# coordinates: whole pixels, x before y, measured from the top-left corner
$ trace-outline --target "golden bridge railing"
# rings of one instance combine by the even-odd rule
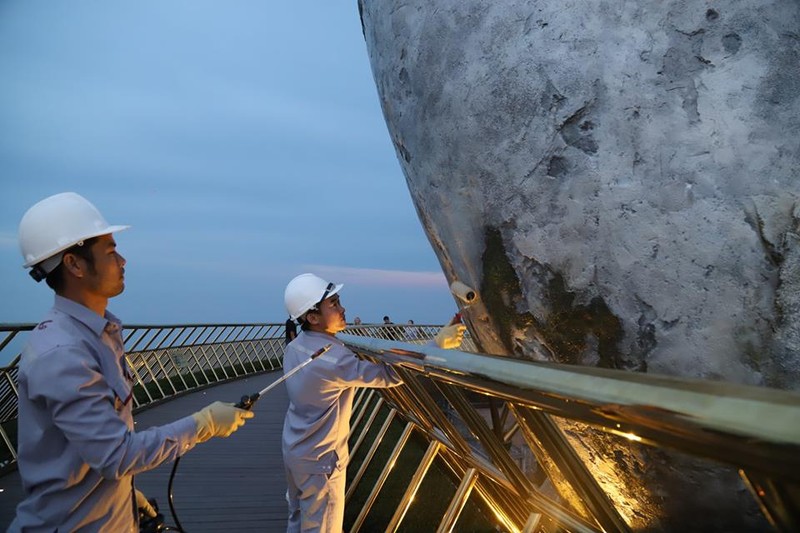
[[[550,364],[344,335],[339,337],[361,356],[391,363],[402,375],[405,385],[381,392],[361,391],[353,417],[347,496],[356,501],[346,507],[348,531],[395,531],[403,521],[418,520],[421,509],[443,493],[425,480],[433,466],[448,473],[452,481],[438,514],[403,530],[462,531],[468,522],[459,517],[473,493],[493,517],[494,528],[505,531],[630,531],[629,517],[623,516],[562,428],[562,421],[583,423],[584,430],[605,432],[615,439],[673,450],[737,470],[768,522],[777,531],[800,531],[800,394],[757,387],[667,377],[603,369]],[[360,487],[369,465],[378,456],[379,475]],[[414,472],[394,472],[394,466],[415,464]],[[414,437],[417,450],[413,459],[404,456]],[[403,427],[388,438],[387,421]],[[366,432],[374,432],[375,438],[363,438]],[[597,456],[611,451],[591,450]]]
[[[281,368],[284,339],[284,324],[246,324],[228,325],[220,324],[192,325],[167,326],[127,326],[123,330],[128,362],[134,373],[133,399],[136,411],[188,391],[247,375]],[[10,364],[0,369],[0,473],[16,466],[17,400],[17,382],[19,355],[25,337],[36,324],[0,324],[0,360],[11,360]]]
[[[245,376],[282,368],[284,337],[284,324],[255,323],[243,324],[133,325],[124,327],[123,333],[128,363],[133,371],[135,384],[133,392],[135,411],[193,390]],[[0,324],[0,361],[11,361],[6,367],[0,367],[0,473],[15,467],[16,457],[17,382],[19,355],[26,336],[37,325],[33,324]],[[376,338],[419,342],[432,338],[440,326],[421,325],[417,326],[364,326],[353,326],[352,332],[357,335],[370,335]]]
[[[591,368],[529,362],[477,353],[468,336],[460,351],[436,349],[428,342],[440,326],[351,326],[339,337],[360,356],[391,363],[404,378],[404,386],[381,391],[363,389],[356,398],[351,424],[346,515],[347,531],[629,531],[629,520],[613,502],[561,426],[563,421],[575,422],[625,441],[674,450],[737,470],[771,526],[777,531],[797,531],[800,519],[800,394],[777,390]],[[223,381],[282,367],[283,324],[129,326],[123,332],[130,364],[136,375],[135,404],[139,410],[180,394]],[[17,358],[0,372],[0,458],[5,469],[15,466]],[[22,339],[35,325],[0,325],[0,357],[18,351]]]

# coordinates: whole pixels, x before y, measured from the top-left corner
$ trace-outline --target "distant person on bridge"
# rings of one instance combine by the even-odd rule
[[[419,339],[420,335],[417,327],[412,319],[407,320],[406,335],[406,339],[414,341]]]
[[[341,305],[339,293],[344,285],[331,283],[307,272],[292,279],[285,289],[285,305],[291,317],[301,324],[301,333],[286,348],[284,356],[284,373],[288,372],[305,361],[317,350],[329,344],[333,347],[286,382],[290,404],[285,419],[282,444],[288,484],[287,497],[289,508],[287,533],[306,532],[341,533],[343,527],[346,469],[349,458],[347,439],[354,395],[358,387],[386,388],[401,385],[401,379],[389,366],[360,359],[334,336],[346,328],[345,308]],[[459,324],[441,329],[434,340],[441,348],[453,348],[460,345],[466,327]]]
[[[296,323],[290,316],[285,323],[285,345],[288,345],[297,335],[297,327]]]
[[[120,321],[106,309],[109,299],[123,292],[126,260],[117,252],[113,234],[129,226],[111,226],[88,200],[74,193],[62,193],[47,198],[32,206],[20,220],[19,243],[26,266],[36,281],[44,280],[55,293],[54,306],[30,334],[19,362],[18,466],[25,495],[8,532],[98,531],[138,532],[138,507],[153,518],[156,513],[142,493],[134,488],[134,475],[175,459],[210,437],[227,437],[254,414],[217,401],[196,413],[166,425],[135,432],[132,411],[132,375],[125,358]]]
[[[384,326],[383,331],[390,340],[400,340],[401,336],[399,333],[398,328],[390,327],[395,323],[391,321],[389,315],[383,317],[383,322]]]

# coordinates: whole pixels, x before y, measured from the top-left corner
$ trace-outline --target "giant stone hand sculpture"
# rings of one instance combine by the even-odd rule
[[[795,0],[734,0],[724,3],[695,0],[648,0],[628,2],[555,0],[360,0],[359,5],[371,65],[388,128],[420,219],[448,277],[478,288],[483,301],[465,312],[472,333],[484,351],[508,356],[796,389],[800,388],[800,203],[800,4]],[[628,443],[565,423],[562,427],[634,530],[717,530],[765,525],[748,493],[731,497],[730,484],[741,484],[734,470],[708,468],[684,457]]]

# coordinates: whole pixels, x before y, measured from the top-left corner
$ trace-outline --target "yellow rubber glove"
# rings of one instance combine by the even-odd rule
[[[458,348],[461,344],[466,327],[465,325],[459,323],[457,324],[449,325],[441,328],[437,333],[434,339],[438,347],[444,349],[451,349]]]
[[[199,442],[204,442],[213,437],[227,437],[236,431],[240,426],[244,425],[246,419],[252,418],[255,414],[251,411],[237,408],[231,403],[225,403],[217,401],[197,412],[192,415],[196,422],[198,430],[197,433]]]
[[[135,495],[137,508],[143,512],[147,517],[153,518],[157,516],[157,513],[143,493],[137,489],[135,489]]]

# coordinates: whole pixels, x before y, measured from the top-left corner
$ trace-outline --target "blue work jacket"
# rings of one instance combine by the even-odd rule
[[[102,340],[109,321],[119,325],[119,320],[108,312],[102,317],[74,301],[56,296],[54,305],[46,317],[31,333],[23,350],[19,368],[19,411],[18,464],[25,493],[9,532],[40,532],[138,532],[138,516],[134,498],[133,476],[176,458],[197,443],[197,425],[191,415],[167,425],[135,432],[132,415],[131,376],[124,359]],[[114,341],[120,354],[123,346],[119,330],[115,328]]]
[[[359,359],[356,355],[333,336],[318,332],[303,331],[284,349],[284,373],[288,372],[308,359],[314,352],[328,344],[333,344],[332,348],[285,381],[290,403],[285,417],[282,444],[285,466],[291,470],[308,474],[321,473],[329,474],[335,469],[343,469],[349,460],[347,441],[353,400],[357,387],[383,388],[396,386],[402,383],[398,375],[388,366]]]

